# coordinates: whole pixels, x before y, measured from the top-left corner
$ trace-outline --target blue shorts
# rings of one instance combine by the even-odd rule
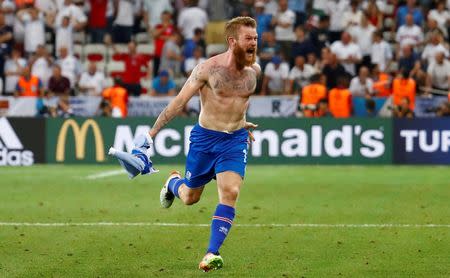
[[[206,129],[196,124],[192,130],[190,136],[190,145],[186,163],[186,174],[185,172],[186,185],[191,188],[203,186],[209,182],[219,173],[227,171],[232,171],[237,173],[244,178],[247,161],[248,145],[248,131],[243,128],[232,133],[228,133]]]

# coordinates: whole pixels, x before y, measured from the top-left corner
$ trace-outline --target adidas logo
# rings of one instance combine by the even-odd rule
[[[14,130],[6,118],[2,117],[4,118],[0,118],[0,166],[7,166],[5,165],[14,166],[28,166],[33,164],[34,160],[33,153],[29,150],[24,150],[24,147]]]

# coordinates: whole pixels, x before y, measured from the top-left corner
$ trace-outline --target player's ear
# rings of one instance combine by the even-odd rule
[[[230,47],[235,45],[236,41],[234,37],[230,36],[226,38],[228,39],[227,40],[228,44]]]

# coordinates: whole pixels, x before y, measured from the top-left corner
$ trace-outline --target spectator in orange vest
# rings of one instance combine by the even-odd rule
[[[337,83],[337,88],[332,89],[329,93],[329,108],[332,115],[336,118],[347,118],[351,116],[352,110],[352,102],[351,93],[348,87],[348,77],[339,77]]]
[[[391,86],[392,81],[390,75],[379,70],[379,65],[375,64],[372,70],[373,88],[374,93],[379,97],[386,97],[391,95],[392,91]]]
[[[415,104],[416,83],[415,80],[409,77],[409,72],[406,70],[402,70],[400,76],[394,79],[392,88],[393,94],[393,103],[395,107],[401,105],[403,97],[407,97],[409,101],[409,109],[414,110]]]
[[[412,109],[410,109],[410,102],[408,97],[407,96],[403,96],[399,104],[394,106],[394,117],[399,118],[412,118],[414,117],[414,113]]]
[[[103,99],[109,101],[112,109],[112,117],[121,118],[126,118],[127,114],[128,94],[126,89],[122,87],[122,80],[117,77],[114,80],[114,84],[112,87],[108,88],[103,91]]]
[[[311,84],[305,86],[302,91],[301,98],[301,103],[300,105],[304,113],[304,117],[314,117],[314,112],[317,108],[319,101],[327,97],[327,92],[324,80],[324,76],[321,74],[313,74],[310,79]]]
[[[27,66],[23,68],[21,76],[20,76],[16,86],[15,96],[26,97],[34,97],[43,96],[43,86],[41,80],[37,77],[33,75],[31,75],[31,71],[30,66]]]

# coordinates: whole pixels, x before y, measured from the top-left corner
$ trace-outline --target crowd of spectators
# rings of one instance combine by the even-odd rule
[[[256,95],[300,95],[299,114],[306,117],[347,117],[352,115],[352,97],[364,97],[367,115],[374,115],[374,99],[392,97],[393,115],[397,117],[414,117],[415,96],[448,95],[450,86],[449,38],[450,28],[450,0],[312,0],[51,0],[0,0],[0,85],[2,95],[29,96],[41,97],[40,105],[42,113],[48,115],[70,115],[69,95],[91,95],[104,97],[101,108],[105,115],[125,116],[128,96],[154,97],[175,95],[194,67],[209,57],[226,50],[223,28],[227,20],[236,16],[251,16],[257,20],[258,46],[258,59],[263,73],[257,87]],[[447,101],[436,114],[444,116],[448,115],[449,105]],[[110,105],[117,101],[116,108]],[[99,50],[89,52],[87,48]]]

